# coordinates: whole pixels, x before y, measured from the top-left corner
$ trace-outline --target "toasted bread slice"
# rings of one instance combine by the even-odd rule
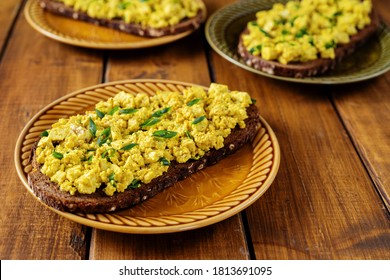
[[[360,46],[365,43],[368,39],[374,35],[378,28],[380,23],[379,15],[373,11],[370,15],[371,20],[370,24],[366,26],[356,34],[350,37],[350,42],[346,44],[340,44],[335,49],[335,59],[321,58],[306,62],[292,62],[287,64],[283,64],[274,60],[265,60],[260,56],[252,55],[243,44],[242,36],[248,33],[247,27],[240,35],[238,46],[238,52],[246,64],[256,69],[272,75],[288,77],[301,78],[315,76],[323,74],[328,71],[334,69],[336,65],[342,61],[347,56],[351,54]]]
[[[184,19],[178,23],[167,27],[159,28],[147,27],[134,23],[126,23],[123,19],[115,18],[111,19],[95,18],[88,15],[87,13],[73,9],[73,8],[55,0],[39,0],[42,8],[50,12],[74,19],[83,21],[97,25],[110,28],[134,35],[145,37],[159,37],[178,34],[184,32],[198,29],[201,24],[205,19],[206,15],[205,8],[199,10],[195,17]],[[196,0],[202,2],[200,0]]]
[[[190,160],[184,163],[171,162],[168,171],[146,184],[141,184],[138,188],[126,190],[123,192],[116,193],[112,196],[108,196],[101,190],[92,194],[83,194],[77,193],[72,195],[67,192],[61,191],[59,186],[51,181],[49,177],[40,171],[40,165],[36,160],[36,150],[39,139],[35,143],[32,148],[31,161],[33,169],[28,175],[28,184],[37,197],[43,202],[49,206],[59,210],[68,212],[99,213],[110,212],[128,208],[156,195],[163,190],[171,186],[175,183],[208,166],[213,165],[229,155],[232,154],[249,142],[254,138],[260,126],[260,122],[258,108],[253,104],[247,108],[247,113],[248,117],[245,121],[246,127],[241,129],[237,126],[233,129],[231,133],[224,141],[224,147],[218,150],[212,149],[206,153],[203,157],[197,160]]]

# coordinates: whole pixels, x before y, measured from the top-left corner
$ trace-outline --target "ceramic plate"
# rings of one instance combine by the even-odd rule
[[[206,37],[208,42],[215,51],[224,58],[238,66],[254,73],[272,78],[299,83],[328,84],[338,84],[355,82],[369,79],[375,77],[384,73],[390,69],[390,31],[389,27],[382,25],[375,36],[350,56],[344,60],[337,68],[323,76],[308,78],[292,78],[273,75],[260,71],[249,66],[241,59],[237,52],[237,47],[239,35],[245,27],[248,22],[255,19],[256,11],[270,9],[275,2],[288,2],[285,0],[248,0],[246,1],[238,1],[219,10],[215,14],[211,15],[206,24]]]
[[[241,211],[260,198],[273,182],[279,167],[280,157],[280,150],[276,136],[265,120],[261,118],[261,127],[252,143],[245,146],[240,150],[217,164],[194,174],[139,205],[129,209],[108,214],[73,214],[59,211],[49,207],[53,211],[73,221],[89,226],[105,230],[127,233],[141,233],[146,234],[184,231],[206,226],[223,220]],[[66,117],[92,109],[97,102],[108,99],[122,90],[134,94],[142,92],[152,95],[158,90],[172,90],[181,91],[192,84],[163,80],[129,80],[98,85],[71,93],[59,99],[48,105],[35,115],[22,131],[18,139],[15,150],[15,163],[18,174],[25,187],[34,197],[38,199],[32,192],[27,183],[27,174],[32,168],[29,162],[30,150],[32,145],[40,134],[60,118]]]
[[[60,42],[81,47],[85,47],[99,49],[134,49],[152,47],[172,42],[178,40],[191,34],[194,30],[187,31],[179,34],[157,38],[147,38],[133,35],[107,28],[57,15],[44,11],[40,6],[38,0],[29,0],[26,4],[24,11],[25,16],[29,24],[36,30],[42,34],[50,38]]]

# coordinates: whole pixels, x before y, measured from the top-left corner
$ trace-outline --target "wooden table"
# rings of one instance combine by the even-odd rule
[[[279,81],[248,72],[227,61],[210,48],[201,30],[177,42],[153,48],[133,50],[95,50],[66,45],[45,37],[31,28],[23,15],[24,0],[1,0],[0,5],[0,67],[1,121],[0,162],[1,174],[0,187],[2,200],[0,227],[0,259],[312,259],[390,259],[390,72],[365,82],[330,86],[308,85]],[[65,219],[42,206],[26,190],[16,173],[13,155],[16,141],[21,131],[31,117],[47,104],[70,92],[103,82],[139,78],[171,79],[208,86],[210,82],[225,83],[231,88],[250,92],[256,99],[262,115],[274,130],[281,148],[281,161],[278,175],[269,190],[247,209],[228,219],[206,227],[186,232],[152,235],[123,234],[90,228]],[[374,0],[375,4],[386,22],[390,24],[390,6],[387,0]],[[206,0],[208,15],[232,1]]]

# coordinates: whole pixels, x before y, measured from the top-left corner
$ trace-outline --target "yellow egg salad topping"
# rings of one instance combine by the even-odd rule
[[[160,28],[174,25],[186,18],[191,18],[197,15],[198,11],[203,8],[203,2],[191,0],[56,0],[62,2],[78,11],[86,12],[90,17],[108,19],[122,19],[127,23],[134,23],[142,25],[144,27]]]
[[[152,96],[145,94],[133,94],[122,92],[104,102],[99,102],[94,111],[89,111],[82,115],[76,115],[66,119],[61,119],[41,135],[36,152],[36,161],[41,164],[41,172],[49,176],[51,180],[59,185],[61,190],[73,194],[77,193],[91,194],[101,187],[109,197],[115,193],[138,187],[141,182],[147,183],[166,172],[172,161],[183,163],[191,159],[198,159],[212,148],[219,149],[223,147],[224,139],[237,124],[240,128],[245,128],[246,108],[253,102],[247,92],[229,91],[227,86],[212,83],[207,93],[202,87],[190,87],[181,93],[160,91]]]
[[[248,23],[249,34],[243,36],[243,44],[251,54],[262,57],[267,60],[276,60],[283,64],[291,62],[304,62],[321,58],[335,59],[335,49],[338,44],[344,44],[350,42],[350,36],[355,34],[371,22],[369,15],[372,8],[371,0],[303,0],[301,1],[290,1],[285,4],[278,3],[274,4],[272,9],[257,12],[256,16],[256,20]]]

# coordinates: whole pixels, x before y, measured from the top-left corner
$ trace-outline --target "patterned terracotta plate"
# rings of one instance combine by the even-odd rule
[[[71,214],[49,208],[57,213],[73,221],[96,228],[117,232],[150,234],[183,231],[206,226],[223,220],[241,211],[259,199],[270,186],[278,171],[280,159],[280,150],[276,136],[265,120],[261,118],[262,126],[253,142],[245,146],[237,152],[213,166],[194,174],[185,180],[178,183],[139,205],[127,210],[106,214]],[[101,84],[74,92],[63,97],[48,105],[35,115],[22,131],[18,139],[15,150],[15,163],[18,174],[25,187],[34,197],[38,199],[32,192],[27,183],[27,173],[32,169],[29,160],[31,146],[40,134],[59,118],[66,117],[92,109],[97,102],[108,99],[120,91],[124,91],[136,94],[142,92],[152,95],[158,90],[172,90],[181,91],[192,84],[163,80],[130,80]]]
[[[248,22],[255,19],[256,11],[270,9],[274,3],[279,2],[285,3],[288,0],[248,0],[246,1],[238,1],[219,10],[208,18],[205,29],[207,40],[213,49],[224,58],[234,64],[242,68],[257,74],[276,79],[293,82],[301,83],[324,84],[338,84],[349,83],[366,80],[380,75],[386,72],[390,69],[390,30],[388,26],[382,25],[375,36],[350,56],[345,59],[337,68],[324,75],[310,78],[292,78],[272,75],[256,69],[245,64],[237,52],[237,47],[239,35],[245,27]]]
[[[25,16],[29,24],[36,30],[42,34],[50,38],[60,42],[81,47],[85,47],[99,49],[135,49],[151,47],[169,43],[190,35],[194,31],[187,31],[175,35],[156,38],[147,38],[133,35],[107,28],[53,14],[45,11],[40,6],[38,0],[29,0],[26,4],[24,11]]]

